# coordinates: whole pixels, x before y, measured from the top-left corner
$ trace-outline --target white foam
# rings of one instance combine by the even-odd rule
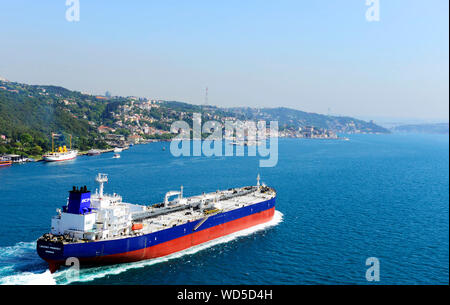
[[[3,285],[55,285],[56,282],[51,273],[49,269],[43,273],[38,273],[24,272],[16,275],[12,275],[4,277],[0,279],[0,284]]]
[[[0,285],[47,285],[56,284],[49,270],[45,271],[45,269],[35,271],[38,273],[16,271],[26,269],[31,266],[35,267],[37,265],[41,264],[44,266],[43,262],[36,253],[36,242],[20,242],[13,246],[4,247],[0,248],[0,261],[1,265],[0,272]]]
[[[0,258],[3,262],[3,260],[11,257],[17,257],[22,255],[26,252],[36,248],[36,242],[20,242],[13,246],[3,247],[2,247],[0,251]]]
[[[0,262],[4,265],[0,269],[0,285],[44,285],[67,284],[75,282],[87,282],[110,275],[116,275],[131,269],[141,268],[163,262],[186,255],[190,255],[219,244],[226,243],[242,236],[246,236],[273,226],[275,226],[282,222],[283,215],[280,211],[275,211],[275,215],[271,221],[216,239],[164,257],[132,263],[101,267],[81,269],[77,278],[71,277],[74,272],[67,268],[52,275],[49,270],[40,270],[35,272],[18,272],[14,274],[15,270],[18,266],[42,264],[44,262],[36,255],[36,242],[21,242],[13,246],[0,248]]]
[[[69,276],[70,269],[58,272],[53,276],[58,284],[69,284],[75,282],[86,282],[101,278],[110,275],[116,275],[131,269],[141,268],[159,263],[168,261],[172,259],[181,257],[185,255],[190,255],[211,247],[219,244],[226,243],[242,236],[250,235],[254,233],[277,225],[283,221],[283,214],[276,210],[273,219],[266,223],[258,225],[208,242],[190,248],[164,257],[132,263],[116,265],[104,267],[99,267],[84,269],[80,270],[78,279]]]

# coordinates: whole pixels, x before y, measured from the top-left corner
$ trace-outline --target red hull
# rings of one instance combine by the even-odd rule
[[[161,257],[181,251],[189,248],[230,234],[270,221],[274,217],[275,207],[273,208],[232,221],[178,238],[150,247],[134,251],[100,257],[83,259],[80,260],[82,264],[87,264],[102,265],[133,262]],[[64,263],[62,262],[48,261],[51,273],[55,271]]]

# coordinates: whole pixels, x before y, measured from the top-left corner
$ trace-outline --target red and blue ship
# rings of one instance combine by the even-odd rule
[[[49,263],[50,272],[54,272],[70,258],[77,258],[82,266],[92,266],[134,262],[162,257],[269,221],[274,217],[276,194],[275,189],[259,184],[259,176],[257,186],[235,188],[187,198],[183,198],[183,190],[168,192],[164,202],[151,206],[142,206],[122,202],[120,195],[103,195],[103,182],[107,181],[106,175],[99,174],[96,179],[100,184],[100,191],[92,195],[86,187],[74,188],[70,193],[68,202],[52,220],[52,230],[37,240],[37,251],[40,257]],[[178,195],[175,200],[169,201],[169,197]]]

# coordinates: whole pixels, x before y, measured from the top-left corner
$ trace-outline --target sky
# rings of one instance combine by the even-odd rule
[[[370,22],[366,20],[367,0],[238,0],[216,1],[186,0],[136,0],[132,1],[80,0],[80,17],[78,22],[69,22],[66,18],[66,0],[0,0],[0,77],[29,84],[56,85],[83,92],[102,94],[109,90],[113,95],[136,96],[203,104],[208,86],[208,104],[220,106],[278,107],[283,106],[311,112],[369,118],[415,119],[449,121],[449,4],[448,0],[379,0],[379,21]]]

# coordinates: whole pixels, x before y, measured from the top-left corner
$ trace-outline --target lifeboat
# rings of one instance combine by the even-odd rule
[[[143,228],[143,224],[141,223],[136,223],[132,225],[132,229],[133,231],[142,230]]]

